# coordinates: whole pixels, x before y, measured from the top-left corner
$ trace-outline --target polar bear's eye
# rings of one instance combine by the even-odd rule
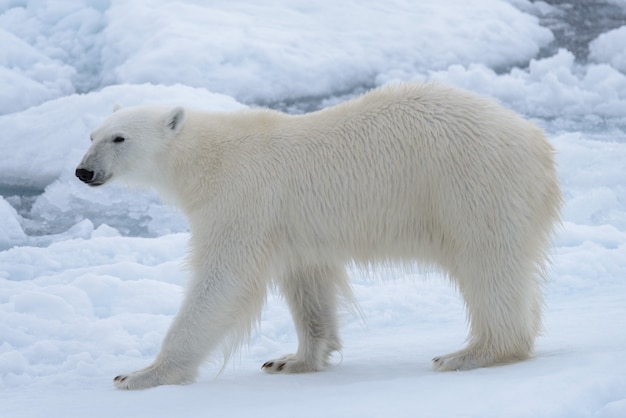
[[[125,141],[125,138],[121,136],[118,136],[113,139],[114,144],[115,143],[121,143]]]

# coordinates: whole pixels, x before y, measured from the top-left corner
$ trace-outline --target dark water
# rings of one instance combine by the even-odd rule
[[[626,25],[626,3],[618,5],[605,0],[545,0],[549,5],[553,6],[555,10],[543,16],[539,16],[541,24],[552,31],[555,39],[551,44],[541,50],[537,58],[542,58],[554,55],[561,48],[566,49],[574,54],[577,62],[581,65],[588,64],[589,44],[601,34],[620,27]],[[601,118],[584,119],[582,120],[572,120],[546,121],[546,129],[553,132],[572,131],[583,131],[588,138],[601,141],[619,142],[626,143],[626,126],[624,118],[605,119]]]
[[[566,49],[574,54],[578,62],[583,63],[587,62],[590,42],[605,32],[626,25],[626,6],[617,5],[606,1],[598,0],[545,0],[545,2],[555,7],[556,11],[540,18],[541,24],[547,27],[553,32],[555,39],[553,43],[541,51],[539,58],[553,55],[560,48]]]

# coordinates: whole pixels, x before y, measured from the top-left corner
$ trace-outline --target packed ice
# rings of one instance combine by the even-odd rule
[[[466,0],[288,2],[157,0],[151,2],[0,0],[0,414],[7,417],[111,415],[156,416],[446,416],[621,417],[626,416],[626,152],[626,4],[625,0],[587,1]],[[111,377],[147,365],[158,351],[163,336],[180,303],[187,273],[182,264],[187,250],[188,226],[183,216],[151,192],[113,185],[93,190],[75,180],[74,169],[89,144],[89,134],[117,105],[128,106],[148,103],[227,112],[251,106],[266,106],[289,112],[306,112],[329,106],[376,86],[400,80],[441,81],[492,97],[542,126],[557,151],[558,169],[565,199],[562,228],[555,240],[546,293],[545,331],[533,359],[518,364],[461,373],[435,373],[429,368],[432,356],[460,347],[467,332],[462,302],[455,289],[436,272],[390,266],[372,271],[350,270],[363,318],[346,315],[343,328],[344,352],[328,372],[301,376],[266,376],[258,369],[264,361],[295,349],[296,337],[285,302],[272,293],[251,341],[220,374],[220,359],[206,365],[197,384],[184,387],[162,387],[137,394],[112,390]],[[582,9],[591,29],[575,26]]]

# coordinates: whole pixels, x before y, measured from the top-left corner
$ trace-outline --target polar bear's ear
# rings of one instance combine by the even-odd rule
[[[185,113],[184,108],[180,107],[176,107],[170,111],[167,117],[166,122],[166,126],[176,133],[180,128],[185,117]]]
[[[113,112],[117,112],[120,108],[121,110],[121,105],[116,103],[113,107]]]

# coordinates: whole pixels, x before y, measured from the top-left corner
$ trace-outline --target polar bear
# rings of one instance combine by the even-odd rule
[[[144,106],[117,110],[91,135],[92,143],[76,170],[77,178],[94,187],[116,179],[153,188],[184,211],[190,224],[190,278],[183,303],[168,331],[156,360],[147,368],[113,379],[118,388],[133,389],[193,382],[204,359],[219,348],[231,350],[250,333],[262,310],[268,285],[275,284],[285,297],[295,321],[299,343],[296,353],[263,363],[262,369],[270,373],[303,373],[323,370],[333,352],[341,349],[337,317],[338,304],[351,296],[345,265],[350,262],[369,266],[378,263],[423,263],[439,267],[457,286],[465,301],[471,332],[465,349],[432,359],[434,370],[463,370],[526,359],[531,353],[541,327],[542,285],[550,239],[559,218],[561,196],[551,146],[538,127],[488,99],[466,91],[434,83],[403,83],[380,88],[339,105],[304,115],[288,115],[273,110],[249,109],[227,114]]]

